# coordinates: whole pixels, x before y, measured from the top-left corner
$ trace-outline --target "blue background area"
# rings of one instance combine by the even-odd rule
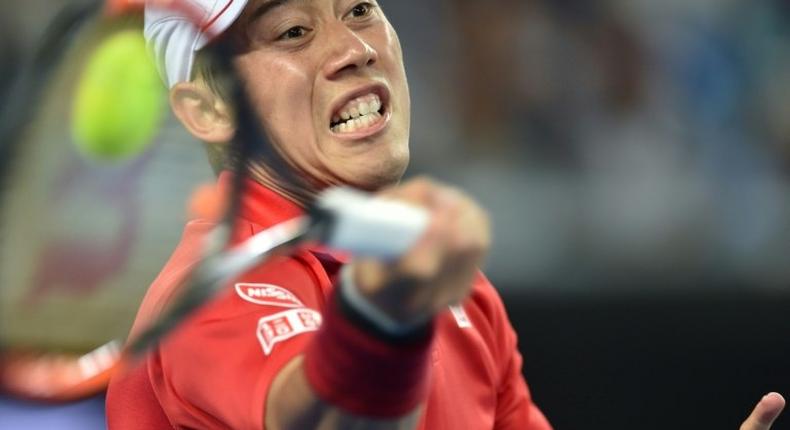
[[[17,400],[4,396],[0,396],[0,430],[33,430],[41,429],[64,430],[88,430],[105,429],[104,404],[104,397],[102,396],[67,405],[53,405],[35,404]]]

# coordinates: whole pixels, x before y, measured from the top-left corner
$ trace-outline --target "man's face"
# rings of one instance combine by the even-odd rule
[[[291,163],[319,187],[334,184],[348,184],[371,190],[397,182],[408,164],[408,142],[410,119],[410,100],[399,40],[394,30],[375,1],[363,2],[356,0],[251,0],[238,24],[244,31],[250,47],[237,59],[240,74],[270,136]]]

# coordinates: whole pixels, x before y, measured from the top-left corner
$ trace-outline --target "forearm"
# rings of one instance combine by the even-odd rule
[[[276,376],[270,388],[264,416],[268,429],[413,429],[417,424],[421,407],[427,397],[430,377],[430,353],[433,342],[433,324],[428,324],[406,336],[392,337],[378,330],[346,301],[339,287],[324,310],[321,328],[301,355],[289,362]]]
[[[311,386],[304,372],[304,360],[302,355],[293,360],[278,374],[271,387],[267,401],[265,422],[267,430],[285,430],[314,429],[327,430],[340,429],[377,430],[407,430],[416,428],[421,410],[419,406],[412,411],[400,417],[384,419],[373,419],[354,415],[321,400]]]
[[[436,185],[427,180],[416,180],[388,193],[423,206],[431,211],[431,223],[420,242],[397,261],[357,260],[344,270],[344,280],[324,310],[322,326],[303,354],[280,371],[269,391],[265,420],[268,429],[414,429],[417,425],[430,388],[431,353],[435,331],[434,317],[451,303],[459,303],[469,295],[478,266],[488,247],[490,234],[486,215],[478,206],[458,191]],[[354,301],[352,291],[357,291],[359,297]]]

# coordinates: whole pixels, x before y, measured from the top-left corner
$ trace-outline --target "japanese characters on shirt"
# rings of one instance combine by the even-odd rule
[[[305,308],[293,309],[262,317],[258,322],[257,335],[263,349],[264,355],[270,355],[277,343],[282,342],[303,333],[317,331],[321,325],[322,319],[321,314],[314,310]]]
[[[263,283],[237,283],[234,288],[240,298],[247,302],[259,305],[286,308],[286,310],[262,317],[258,322],[256,334],[265,355],[270,355],[277,344],[302,334],[317,331],[320,327],[323,318],[318,311],[307,308],[296,295],[284,288],[276,285]],[[450,310],[459,328],[470,328],[472,324],[463,307],[458,306],[450,306]]]

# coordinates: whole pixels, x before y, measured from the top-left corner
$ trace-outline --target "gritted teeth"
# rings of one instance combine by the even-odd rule
[[[351,133],[369,127],[379,121],[384,116],[378,112],[373,112],[356,118],[350,119],[332,127],[331,130],[336,133]]]
[[[366,127],[374,123],[382,117],[382,103],[379,95],[373,93],[354,99],[338,110],[333,116],[330,126],[332,131],[342,133],[355,131],[358,129]]]

